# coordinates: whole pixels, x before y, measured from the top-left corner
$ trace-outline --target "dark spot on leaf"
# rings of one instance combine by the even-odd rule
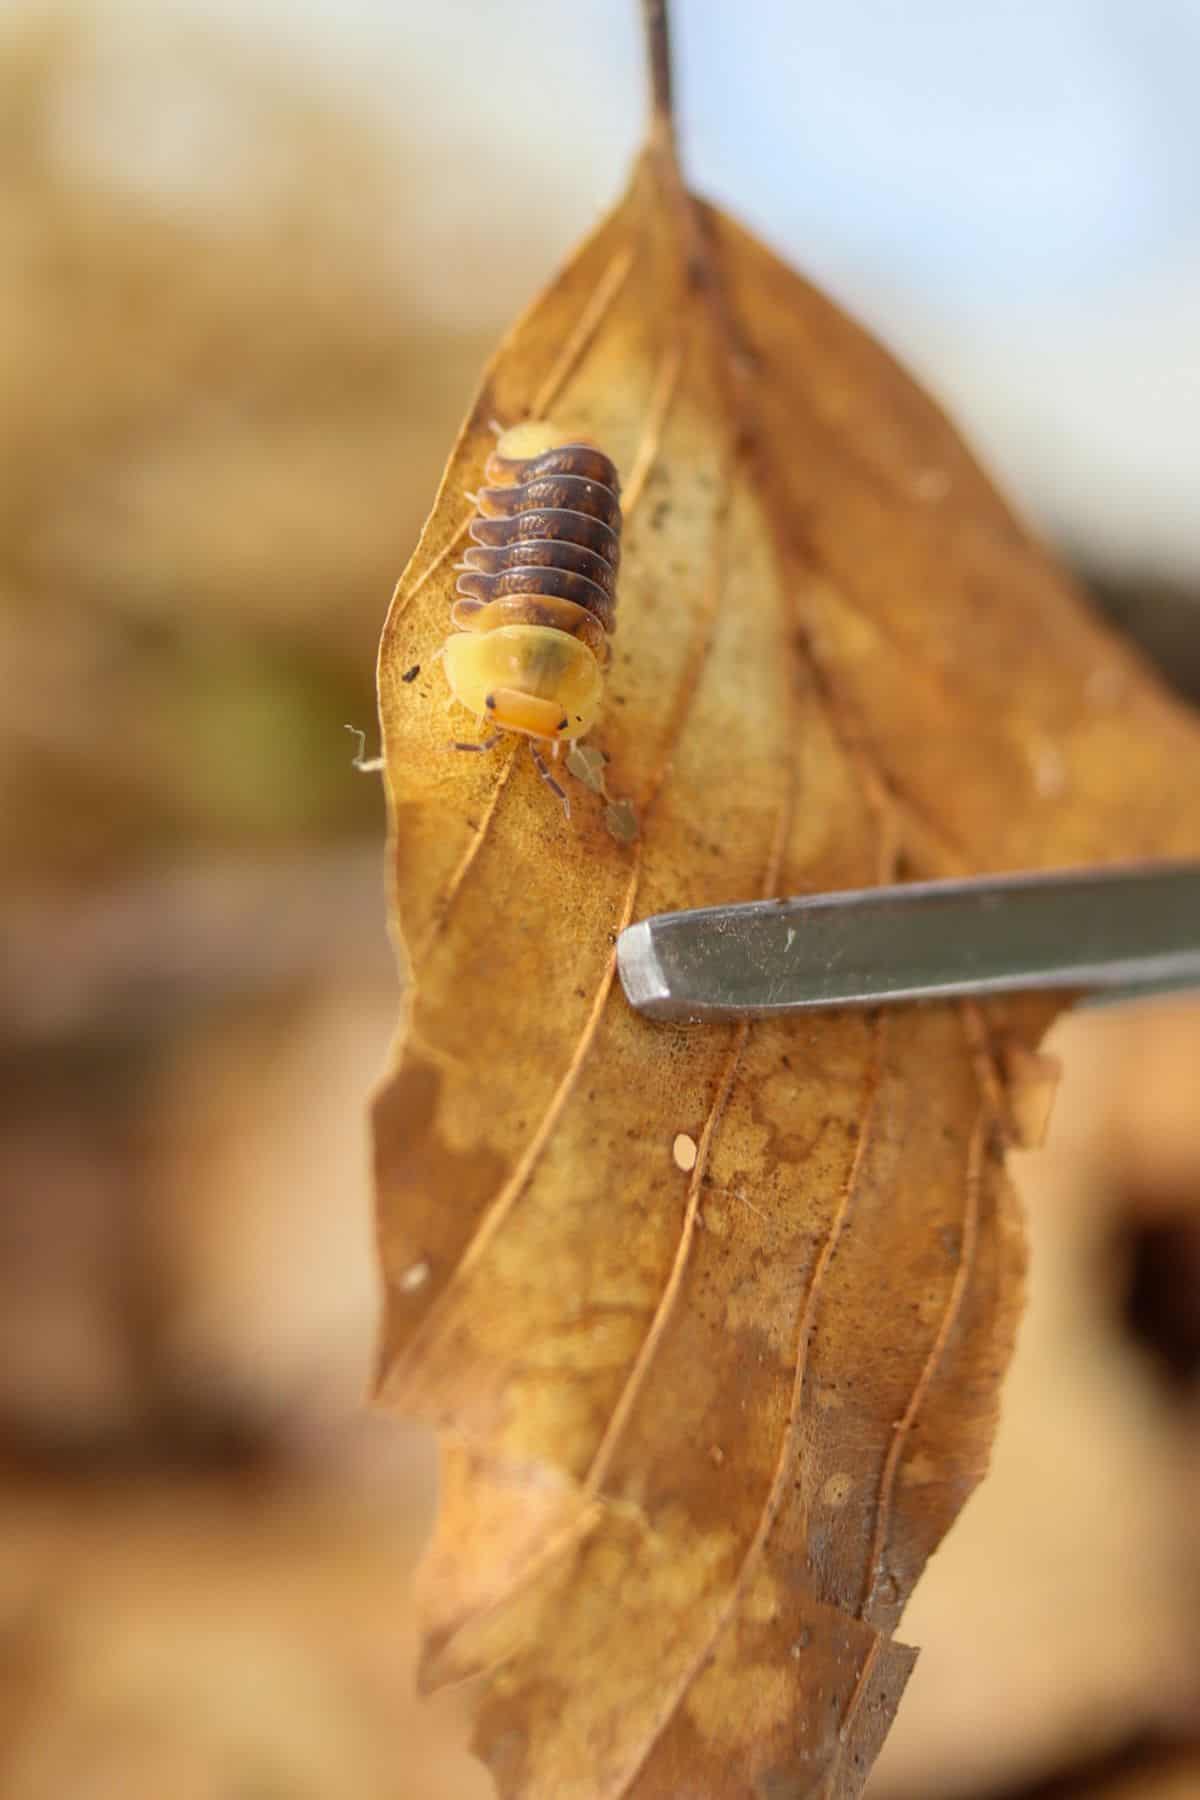
[[[1181,1392],[1200,1381],[1200,1210],[1193,1204],[1150,1203],[1139,1195],[1135,1202],[1136,1228],[1127,1232],[1122,1251],[1127,1270],[1123,1311],[1126,1327],[1137,1342],[1155,1358],[1164,1377]]]

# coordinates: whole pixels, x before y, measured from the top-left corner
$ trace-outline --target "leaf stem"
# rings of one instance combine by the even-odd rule
[[[652,138],[678,169],[679,160],[674,106],[669,17],[669,0],[641,0],[642,17],[650,84]]]

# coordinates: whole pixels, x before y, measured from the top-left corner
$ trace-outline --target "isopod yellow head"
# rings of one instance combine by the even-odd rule
[[[585,642],[551,626],[504,625],[485,633],[453,633],[446,643],[444,666],[453,695],[466,709],[502,729],[545,740],[575,739],[587,733],[599,713],[604,684],[597,659]]]
[[[486,468],[486,478],[490,481],[501,483],[513,480],[513,471],[549,450],[568,444],[579,444],[582,440],[548,420],[526,420],[508,428],[500,434]]]

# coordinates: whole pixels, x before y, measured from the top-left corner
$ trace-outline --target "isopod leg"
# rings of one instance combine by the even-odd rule
[[[452,748],[458,751],[477,753],[482,753],[490,751],[500,743],[503,733],[497,732],[488,738],[478,743],[473,743],[461,741],[454,741]]]
[[[565,818],[570,820],[570,800],[565,790],[554,777],[532,738],[529,742],[531,755],[540,777],[562,803]]]

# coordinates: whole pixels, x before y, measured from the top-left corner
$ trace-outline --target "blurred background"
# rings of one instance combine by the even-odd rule
[[[2,1800],[467,1800],[490,1790],[466,1752],[463,1697],[414,1703],[408,1580],[433,1508],[432,1456],[424,1438],[362,1415],[377,1318],[362,1104],[385,1059],[398,999],[383,917],[379,784],[351,769],[347,722],[374,736],[374,642],[483,360],[503,328],[617,191],[640,126],[642,82],[632,0],[447,0],[382,9],[366,0],[186,0],[54,8],[0,3],[0,1722]],[[1200,133],[1200,4],[1057,0],[1001,7],[676,0],[682,135],[697,180],[860,313],[919,370],[1107,608],[1184,691],[1200,693]],[[1018,1162],[1034,1243],[1032,1296],[989,1481],[929,1568],[905,1624],[925,1652],[870,1791],[877,1800],[1006,1795],[1200,1796],[1200,1007],[1080,1015],[1055,1031],[1065,1078],[1047,1152]]]

